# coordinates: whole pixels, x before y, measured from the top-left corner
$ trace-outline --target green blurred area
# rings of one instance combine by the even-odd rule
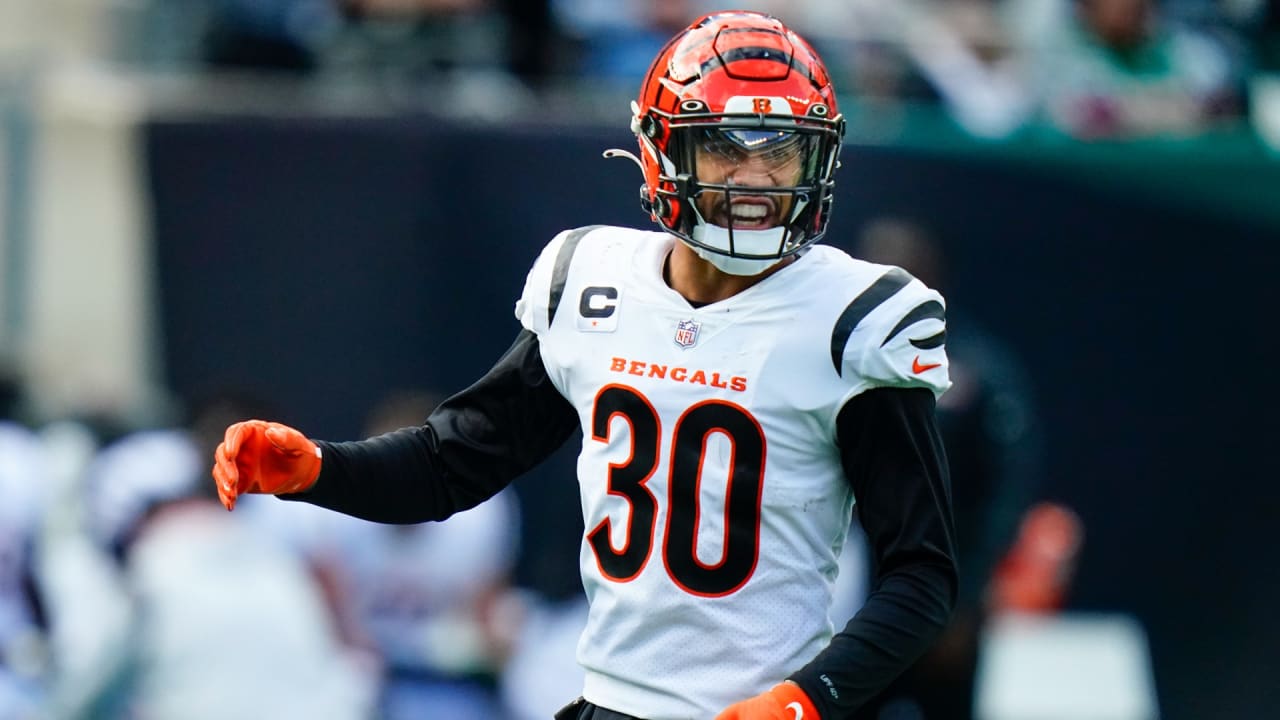
[[[1238,222],[1280,230],[1280,152],[1268,147],[1244,119],[1188,137],[1167,136],[1091,141],[1070,137],[1048,126],[1029,126],[1010,138],[986,141],[967,134],[939,106],[899,104],[880,106],[850,101],[843,106],[849,121],[848,143],[883,146],[1016,168],[1022,171],[1071,180],[1106,193],[1118,193],[1159,206],[1174,206],[1228,222]]]

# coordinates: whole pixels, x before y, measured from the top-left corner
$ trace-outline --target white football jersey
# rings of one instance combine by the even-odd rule
[[[515,311],[524,327],[537,334],[548,377],[578,411],[585,436],[577,467],[586,531],[579,562],[591,610],[577,653],[586,673],[584,696],[597,705],[652,720],[707,719],[731,703],[763,691],[806,664],[830,641],[833,631],[827,612],[854,499],[842,469],[835,436],[836,415],[847,400],[872,386],[926,387],[940,395],[948,386],[942,297],[898,268],[861,262],[836,249],[817,244],[796,261],[730,299],[696,308],[664,283],[661,268],[676,238],[666,233],[596,226],[562,233],[547,246],[533,267]]]

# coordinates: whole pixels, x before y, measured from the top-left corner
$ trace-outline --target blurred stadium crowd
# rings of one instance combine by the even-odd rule
[[[232,516],[214,501],[207,467],[222,427],[253,412],[252,402],[225,396],[180,411],[157,402],[150,413],[119,413],[90,399],[70,413],[26,395],[15,363],[0,392],[0,718],[543,718],[579,691],[573,648],[584,610],[580,597],[541,597],[511,582],[521,519],[516,498],[506,496],[442,525],[400,528],[373,526],[302,506],[254,498]],[[1028,137],[1067,141],[1175,139],[1250,127],[1266,140],[1280,123],[1280,4],[1271,0],[793,0],[734,4],[781,15],[815,42],[833,70],[854,127],[867,131],[905,111],[935,112],[972,138],[994,141]],[[210,74],[235,82],[308,83],[334,93],[357,87],[386,103],[421,108],[441,86],[455,90],[467,112],[510,118],[533,104],[613,121],[661,43],[692,17],[720,6],[698,0],[10,0],[0,5],[0,112],[11,112],[33,76],[70,58],[158,79]],[[1060,556],[1027,572],[1053,576],[1030,586],[1005,585],[1007,605],[1049,610],[1058,604],[1071,549],[1058,549]],[[419,421],[433,402],[429,394],[398,397],[367,421],[368,434]],[[1079,540],[1069,515],[1056,514],[1047,532],[1068,546]],[[0,294],[0,311],[14,313],[12,291]],[[17,359],[0,346],[0,365]],[[241,606],[254,587],[252,612]]]
[[[974,137],[998,139],[1040,130],[1086,139],[1144,136],[1185,136],[1244,121],[1256,110],[1271,117],[1272,74],[1280,68],[1280,11],[1272,0],[904,0],[771,0],[737,3],[745,8],[780,14],[815,43],[832,68],[850,115],[873,111],[879,118],[901,106],[931,106]],[[590,111],[592,92],[628,94],[659,46],[690,18],[720,6],[707,0],[107,0],[15,0],[0,11],[0,63],[29,68],[43,58],[79,53],[144,72],[221,72],[302,76],[333,85],[371,86],[401,103],[426,102],[416,88],[461,83],[473,97],[504,97],[505,103],[488,103],[482,113],[512,113],[558,89],[570,95],[573,112]]]

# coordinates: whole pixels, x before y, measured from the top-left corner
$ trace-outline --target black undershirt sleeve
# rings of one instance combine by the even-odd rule
[[[842,408],[836,424],[844,471],[853,488],[858,516],[868,538],[874,564],[871,592],[862,608],[815,659],[790,677],[814,702],[823,720],[846,719],[883,689],[928,649],[948,620],[957,595],[958,574],[947,462],[934,416],[934,395],[928,389],[876,388],[854,397]]]
[[[421,426],[402,429],[366,440],[336,443],[317,441],[322,451],[322,469],[315,485],[308,492],[279,496],[288,500],[299,500],[372,521],[403,524],[442,519],[483,502],[558,449],[579,426],[576,411],[548,379],[536,335],[524,329],[494,367],[473,385],[440,404]]]

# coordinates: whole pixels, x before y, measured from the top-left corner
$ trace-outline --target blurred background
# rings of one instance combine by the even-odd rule
[[[489,504],[439,525],[391,529],[261,497],[229,516],[211,498],[210,453],[228,421],[263,415],[335,441],[420,422],[438,399],[467,385],[499,355],[518,329],[511,310],[529,264],[554,232],[593,223],[645,226],[634,167],[600,159],[606,147],[631,147],[628,102],[661,43],[711,5],[695,0],[0,0],[0,718],[546,718],[579,690],[573,650],[583,611],[576,557],[582,529],[570,447]],[[820,48],[850,123],[828,242],[870,259],[900,264],[947,293],[954,386],[939,407],[952,465],[964,565],[961,608],[939,647],[904,677],[867,717],[1017,720],[1267,718],[1280,706],[1280,573],[1275,570],[1280,493],[1273,450],[1276,414],[1259,383],[1272,376],[1280,229],[1280,4],[1271,0],[796,0],[736,4],[776,13]],[[856,611],[868,570],[855,536],[834,615]]]

